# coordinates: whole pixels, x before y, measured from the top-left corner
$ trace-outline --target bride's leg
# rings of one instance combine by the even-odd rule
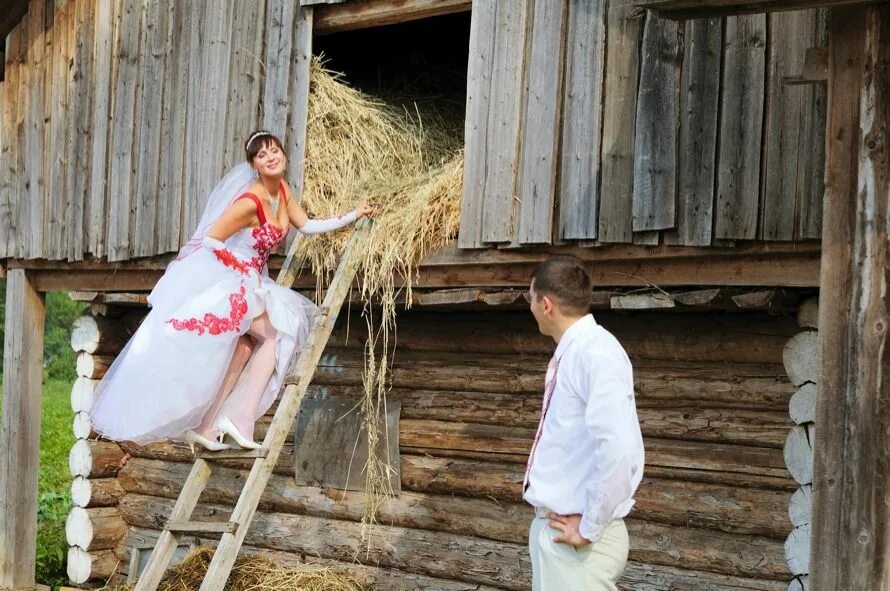
[[[235,385],[240,375],[251,356],[254,346],[252,339],[246,335],[242,335],[238,340],[227,372],[222,382],[216,398],[206,412],[201,423],[196,429],[197,433],[211,439],[215,439],[217,430],[215,426],[219,409],[228,397]]]
[[[276,332],[267,315],[264,314],[254,319],[248,331],[249,335],[254,338],[256,343],[252,358],[248,367],[244,385],[227,399],[225,405],[220,414],[229,418],[241,434],[248,439],[253,439],[254,427],[258,412],[259,403],[276,366],[275,347],[275,340]]]

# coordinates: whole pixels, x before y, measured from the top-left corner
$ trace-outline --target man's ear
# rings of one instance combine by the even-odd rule
[[[543,311],[547,314],[551,314],[554,309],[554,302],[552,298],[546,295],[541,296],[542,307]]]

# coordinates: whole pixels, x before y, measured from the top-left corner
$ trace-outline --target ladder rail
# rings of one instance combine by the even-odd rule
[[[164,575],[177,546],[176,534],[165,529],[160,535],[141,575],[138,579],[134,591],[155,591]],[[191,515],[211,475],[211,468],[204,459],[198,458],[193,465],[168,520],[173,522],[180,521],[186,521]]]
[[[238,524],[236,532],[223,534],[199,591],[222,591],[242,545],[259,504],[260,499],[271,476],[287,436],[290,432],[303,398],[332,331],[337,315],[334,311],[339,310],[352,284],[361,259],[362,247],[367,239],[368,232],[363,230],[370,224],[365,224],[355,229],[321,307],[326,312],[319,316],[307,342],[292,372],[299,376],[298,382],[285,385],[283,394],[262,446],[268,450],[268,457],[255,460],[230,520]]]
[[[169,517],[167,523],[170,528],[162,531],[143,571],[136,583],[134,591],[155,591],[168,567],[177,546],[177,535],[194,529],[207,528],[223,532],[201,587],[201,591],[222,591],[228,578],[285,442],[333,329],[338,313],[353,283],[372,221],[371,219],[358,221],[317,316],[306,343],[282,387],[281,399],[263,443],[262,449],[245,454],[236,452],[218,452],[218,459],[223,459],[227,456],[256,456],[228,524],[206,524],[188,522],[211,475],[211,468],[207,460],[217,456],[213,453],[201,453],[197,458]],[[292,245],[277,279],[278,284],[288,287],[292,285],[299,268],[295,263],[300,237]],[[300,378],[294,382],[294,373]]]

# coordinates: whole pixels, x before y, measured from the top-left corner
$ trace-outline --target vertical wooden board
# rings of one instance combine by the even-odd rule
[[[234,5],[231,69],[229,77],[229,101],[227,106],[226,133],[223,157],[223,167],[227,170],[244,160],[244,144],[249,134],[258,127],[262,70],[265,11],[265,2],[239,2]]]
[[[553,217],[555,202],[557,159],[559,138],[564,48],[564,32],[567,3],[563,1],[535,0],[526,62],[524,119],[521,134],[522,142],[517,192],[520,203],[514,242],[520,244],[550,244],[553,238]]]
[[[45,119],[47,127],[45,136],[46,140],[45,169],[47,180],[46,190],[43,196],[44,201],[43,220],[43,247],[46,258],[57,260],[65,257],[67,244],[66,225],[67,212],[71,196],[65,185],[67,162],[67,139],[69,68],[70,53],[69,48],[69,31],[74,5],[72,0],[56,0],[52,30],[52,60],[51,81],[46,88],[50,101]],[[49,54],[47,54],[47,66],[49,66]]]
[[[90,117],[91,136],[89,172],[89,182],[86,218],[86,249],[95,256],[102,257],[106,253],[108,154],[111,104],[112,62],[114,27],[114,7],[116,3],[112,0],[93,0],[92,4],[95,23],[95,34],[93,46],[92,103]]]
[[[803,70],[806,50],[816,45],[816,10],[775,13],[768,15],[769,48],[764,149],[763,191],[760,215],[759,237],[764,240],[792,240],[799,233],[798,206],[808,198],[807,191],[815,189],[812,185],[814,161],[812,147],[805,141],[813,127],[815,85],[787,85],[784,78],[799,75]]]
[[[3,104],[2,114],[3,122],[3,134],[0,146],[0,217],[0,257],[16,257],[20,231],[17,225],[18,221],[17,213],[21,208],[22,188],[24,184],[21,162],[23,124],[22,117],[24,111],[21,99],[24,92],[23,70],[26,53],[26,46],[24,42],[24,32],[27,27],[26,18],[10,32],[6,40],[5,65],[5,79],[2,84]]]
[[[606,35],[606,0],[586,0],[569,4],[566,47],[564,97],[561,135],[559,200],[560,204],[560,218],[558,238],[562,240],[583,240],[597,238],[597,220],[599,200],[600,152],[602,127],[603,93]]]
[[[638,92],[634,150],[634,170],[632,203],[633,227],[634,232],[674,228],[676,214],[677,146],[680,94],[680,78],[682,51],[681,38],[683,31],[678,21],[651,16],[646,21],[644,28],[641,61],[640,83]]]
[[[168,6],[168,39],[166,49],[166,63],[160,127],[160,144],[163,148],[160,153],[156,236],[158,253],[178,250],[181,245],[181,229],[183,193],[183,178],[185,167],[185,131],[187,114],[191,24],[194,12],[190,4],[176,1]]]
[[[19,224],[21,240],[19,246],[18,256],[22,258],[37,258],[43,256],[43,229],[44,217],[43,213],[45,190],[44,149],[45,143],[44,104],[46,44],[47,33],[45,27],[47,6],[45,0],[35,0],[29,4],[27,38],[28,54],[25,70],[27,77],[27,102],[23,167],[22,171],[26,178],[27,194],[22,202],[22,217]]]
[[[304,162],[308,124],[308,107],[312,53],[313,7],[299,7],[297,11],[294,32],[294,49],[290,75],[290,94],[291,98],[289,121],[287,132],[287,152],[290,158],[287,173],[292,191],[296,199],[300,198],[303,186]],[[286,255],[299,234],[291,231],[282,245],[278,246],[278,252]]]
[[[827,87],[821,83],[812,87],[812,124],[806,132],[804,142],[809,146],[812,160],[811,171],[812,175],[803,193],[804,199],[799,205],[799,225],[797,239],[822,239],[823,204],[825,189],[824,173],[826,157]],[[828,9],[821,9],[816,12],[816,47],[828,48],[828,24],[830,12]]]
[[[95,38],[95,17],[92,0],[76,0],[73,36],[72,69],[69,88],[69,118],[68,139],[69,150],[66,183],[70,193],[69,206],[66,217],[67,237],[67,257],[69,261],[82,260],[86,249],[85,214],[89,197],[91,154],[90,148],[92,140],[91,114],[93,106],[94,73],[93,46]]]
[[[293,35],[295,12],[295,4],[289,0],[269,0],[267,5],[266,24],[266,36],[264,89],[262,107],[262,127],[277,135],[283,135],[286,128],[289,100],[288,96],[290,67],[293,49]]]
[[[633,149],[634,145],[636,104],[640,56],[639,47],[645,18],[630,6],[611,2],[607,12],[607,37],[603,111],[603,126],[598,236],[601,243],[632,242]]]
[[[198,189],[201,175],[196,165],[198,152],[202,134],[202,125],[206,83],[205,76],[188,76],[186,80],[187,88],[185,95],[186,101],[186,115],[181,133],[184,145],[184,154],[183,167],[180,173],[182,177],[182,199],[180,225],[180,243],[185,242],[193,231],[200,216],[200,210],[206,196],[198,195]],[[186,38],[188,45],[188,57],[187,68],[188,72],[199,72],[204,60],[205,47],[210,40],[201,32],[207,23],[208,0],[199,0],[189,3],[188,8],[190,12],[188,34]]]
[[[765,83],[766,15],[728,17],[724,42],[724,64],[722,88],[721,131],[716,209],[715,238],[756,239],[761,173],[760,165]]]
[[[27,151],[28,113],[29,99],[28,46],[29,17],[26,15],[18,27],[20,32],[19,40],[20,46],[16,106],[16,117],[15,128],[17,149],[16,168],[15,196],[17,207],[11,214],[11,219],[16,231],[15,237],[12,241],[15,247],[14,252],[10,250],[10,255],[21,257],[27,243],[23,228],[29,217],[29,210],[26,202],[29,196],[28,191]]]
[[[134,111],[134,123],[136,134],[134,142],[135,176],[132,195],[133,219],[129,255],[135,257],[151,256],[157,253],[157,232],[158,186],[161,144],[160,139],[161,112],[164,102],[157,97],[163,97],[167,53],[169,8],[158,0],[145,0],[143,7],[140,48],[139,75],[139,86]]]
[[[140,0],[122,0],[119,7],[115,52],[114,95],[109,145],[110,157],[108,174],[109,184],[107,254],[109,261],[126,260],[129,255],[131,216],[133,201],[134,180],[137,163],[134,158],[134,144],[135,136],[134,121],[136,97],[139,81],[139,50],[142,10]]]
[[[527,94],[523,87],[523,70],[527,60],[527,38],[531,3],[526,0],[500,4],[497,9],[493,34],[494,44],[486,132],[487,144],[485,180],[482,207],[482,241],[492,243],[504,243],[514,240],[515,205],[517,198],[517,170],[520,151],[519,145],[523,118],[523,96]]]
[[[43,331],[45,312],[43,295],[35,290],[24,269],[11,269],[7,277],[4,355],[5,365],[5,377],[2,389],[3,412],[0,433],[0,586],[16,588],[28,588],[34,585],[37,533],[39,452],[40,448],[41,387],[44,335]]]
[[[458,241],[459,248],[482,248],[482,222],[485,182],[487,173],[488,141],[488,126],[492,69],[494,57],[495,24],[498,5],[497,0],[476,0],[471,17],[465,123],[465,161],[463,177],[461,208],[461,220]]]
[[[686,22],[684,63],[680,86],[680,131],[678,157],[677,231],[665,232],[665,243],[695,246],[707,246],[711,245],[716,167],[716,145],[718,136],[720,77],[722,53],[723,19],[696,19]]]
[[[190,199],[185,202],[188,206],[186,220],[187,232],[191,233],[202,213],[207,197],[222,175],[222,163],[226,113],[228,97],[231,50],[233,3],[218,4],[209,1],[202,15],[202,35],[200,72],[205,73],[196,105],[199,122],[197,141],[189,154],[197,160],[197,165],[190,166],[195,172],[196,181]]]

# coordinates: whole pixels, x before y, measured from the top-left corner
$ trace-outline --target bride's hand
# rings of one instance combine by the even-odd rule
[[[366,204],[364,204],[355,209],[356,219],[361,219],[365,217],[371,217],[374,212],[374,208]]]

